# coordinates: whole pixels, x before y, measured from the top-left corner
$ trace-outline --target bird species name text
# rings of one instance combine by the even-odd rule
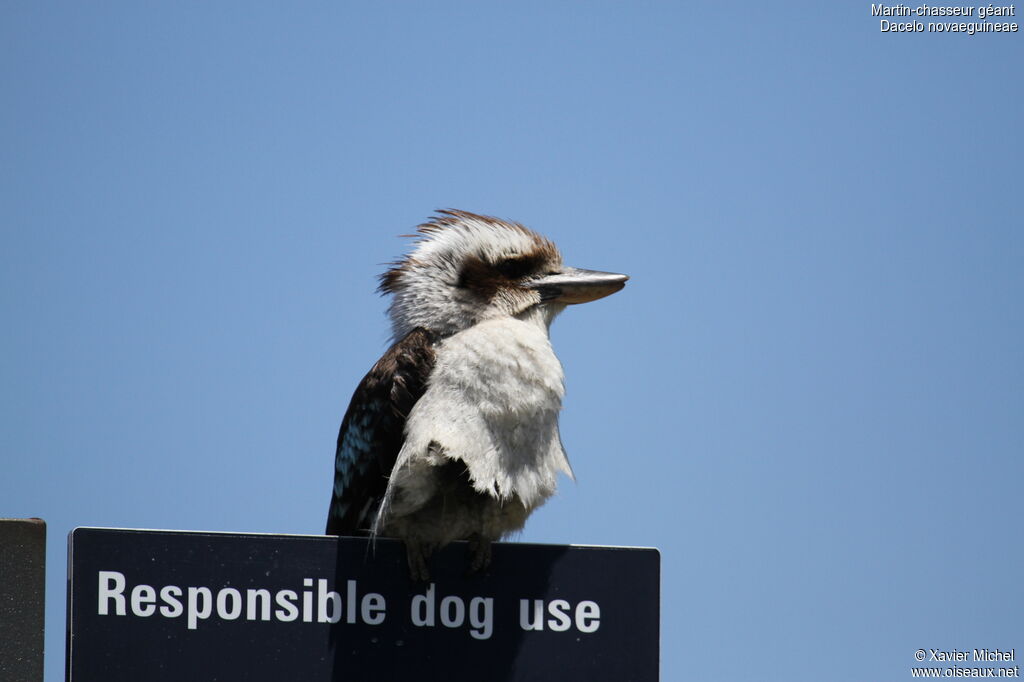
[[[973,6],[938,6],[923,4],[916,7],[902,4],[888,5],[881,3],[871,3],[871,16],[896,17],[950,17],[977,18],[979,21],[931,21],[926,24],[916,19],[902,22],[885,19],[880,20],[880,33],[916,33],[920,32],[941,33],[964,33],[971,35],[982,33],[999,33],[1018,32],[1018,23],[1009,21],[994,22],[986,20],[992,17],[1016,17],[1016,5],[998,6],[993,4]]]

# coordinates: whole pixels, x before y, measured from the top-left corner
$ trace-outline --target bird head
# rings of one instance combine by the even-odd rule
[[[629,276],[564,266],[560,252],[552,242],[520,224],[458,210],[442,210],[428,222],[419,226],[414,249],[380,276],[380,292],[394,295],[389,311],[396,341],[419,326],[445,337],[484,320],[503,316],[519,317],[532,311],[540,313],[547,324],[567,305],[597,300],[623,288]]]

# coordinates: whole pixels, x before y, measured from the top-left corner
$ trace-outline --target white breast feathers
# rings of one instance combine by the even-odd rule
[[[437,346],[436,363],[429,377],[427,390],[410,412],[406,425],[406,440],[400,452],[391,477],[382,514],[405,515],[428,501],[435,493],[431,469],[452,459],[465,463],[474,489],[504,501],[516,496],[529,511],[538,506],[555,492],[557,472],[573,476],[559,437],[558,417],[564,392],[563,371],[549,341],[545,324],[536,319],[524,320],[505,317],[481,322],[444,340]],[[388,507],[400,488],[401,509]]]

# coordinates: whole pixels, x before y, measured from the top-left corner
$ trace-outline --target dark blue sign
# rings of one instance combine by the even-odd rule
[[[401,543],[380,539],[79,528],[70,537],[68,672],[71,682],[191,680],[442,680],[657,681],[658,677],[660,556],[655,549],[578,547],[498,543],[494,546],[492,566],[485,574],[466,576],[466,547],[458,542],[433,557],[431,582],[410,582]]]

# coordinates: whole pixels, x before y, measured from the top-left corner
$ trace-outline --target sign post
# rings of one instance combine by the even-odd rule
[[[0,680],[17,680],[27,682],[43,682],[46,523],[42,519],[0,519]]]
[[[431,582],[410,582],[401,542],[383,539],[78,528],[70,536],[68,678],[71,682],[161,680],[446,680],[654,681],[658,679],[660,557],[657,550],[497,543],[491,566],[485,574],[466,576],[465,544],[456,543],[433,557]]]

